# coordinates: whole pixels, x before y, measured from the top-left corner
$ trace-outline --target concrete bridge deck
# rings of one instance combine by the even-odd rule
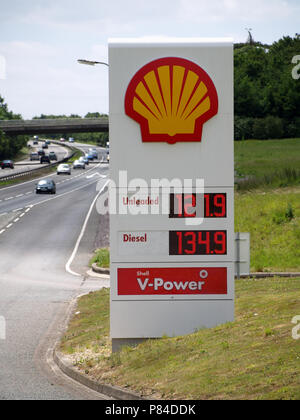
[[[68,119],[44,119],[22,120],[0,120],[0,129],[8,135],[23,135],[46,134],[68,133],[85,132],[109,132],[109,125],[108,118],[70,118]]]

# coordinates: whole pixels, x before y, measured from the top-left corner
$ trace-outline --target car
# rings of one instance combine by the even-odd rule
[[[33,145],[38,145],[38,140],[33,140]]]
[[[65,138],[61,137],[63,138],[60,138],[60,141],[63,142],[65,141]]]
[[[94,159],[98,159],[98,153],[96,149],[94,148],[90,148],[89,151],[90,154],[94,156],[93,157]]]
[[[74,138],[70,137],[69,140],[70,143],[74,143]]]
[[[41,149],[38,150],[38,155],[40,156],[44,156],[45,155],[45,151]]]
[[[50,145],[51,141],[50,143],[50,140],[46,140],[45,143],[48,145]]]
[[[72,175],[71,174],[71,168],[69,164],[60,164],[57,169],[57,175],[64,174]]]
[[[36,185],[36,194],[44,193],[48,193],[55,194],[56,192],[56,185],[53,179],[41,179]]]
[[[1,169],[10,168],[10,169],[14,169],[14,164],[12,160],[6,160],[2,161],[0,165],[1,167]]]
[[[50,164],[50,159],[49,155],[43,155],[45,156],[41,156],[40,161],[41,164],[48,163]]]
[[[90,153],[86,153],[85,156],[89,161],[93,161],[94,159],[94,155]]]
[[[31,152],[30,155],[30,161],[40,160],[40,157],[38,153],[36,152]]]
[[[49,155],[50,160],[57,160],[57,156],[55,152],[51,151],[50,150]]]
[[[85,169],[85,164],[84,162],[79,160],[75,160],[73,164],[73,169]]]
[[[89,165],[89,159],[85,156],[81,156],[79,159],[79,161],[81,161],[85,163],[85,165]]]
[[[48,145],[45,141],[45,143],[43,143],[42,148],[44,149],[48,149]]]

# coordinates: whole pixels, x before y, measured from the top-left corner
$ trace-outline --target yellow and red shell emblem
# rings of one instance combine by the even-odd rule
[[[152,61],[140,69],[134,76],[130,82],[125,97],[125,111],[127,115],[140,124],[143,142],[169,142],[167,143],[201,141],[203,124],[218,113],[218,97],[216,89],[210,77],[200,66],[188,60],[174,57],[167,57]]]

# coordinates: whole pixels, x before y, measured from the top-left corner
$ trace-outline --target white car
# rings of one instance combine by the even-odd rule
[[[84,162],[79,160],[75,160],[73,164],[73,169],[85,169],[85,164]]]
[[[57,169],[57,175],[64,174],[72,175],[71,174],[71,168],[69,164],[60,164]]]

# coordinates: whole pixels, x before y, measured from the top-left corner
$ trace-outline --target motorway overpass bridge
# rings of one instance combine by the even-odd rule
[[[24,135],[47,134],[69,133],[84,132],[109,132],[109,125],[108,118],[70,118],[68,119],[44,119],[22,120],[0,120],[0,129],[7,135]]]

